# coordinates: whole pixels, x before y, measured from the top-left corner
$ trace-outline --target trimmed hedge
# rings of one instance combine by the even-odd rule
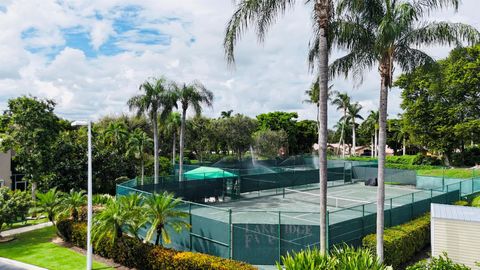
[[[404,224],[389,228],[384,230],[384,260],[386,265],[391,265],[394,269],[403,265],[412,260],[416,253],[418,253],[430,244],[430,215],[428,214]],[[371,234],[364,237],[362,242],[363,246],[370,249],[375,253],[376,247],[376,234]]]
[[[148,270],[232,270],[253,270],[257,268],[245,263],[200,253],[186,252],[182,252],[143,242],[137,239],[128,236],[124,236],[116,241],[113,246],[108,239],[94,244],[94,253],[106,258],[112,259],[116,262],[127,267]],[[82,248],[86,248],[86,223],[76,223],[70,220],[64,220],[57,223],[57,227],[60,235],[64,240]]]

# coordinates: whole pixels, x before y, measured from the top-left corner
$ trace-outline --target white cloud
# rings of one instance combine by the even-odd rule
[[[129,0],[108,0],[42,1],[42,9],[35,1],[19,0],[3,3],[7,7],[5,13],[0,12],[0,60],[0,109],[4,109],[8,98],[28,93],[44,97],[54,98],[58,103],[57,112],[70,119],[91,117],[96,118],[106,114],[117,114],[128,111],[126,104],[127,99],[137,93],[139,84],[149,77],[163,75],[181,82],[187,82],[198,79],[215,93],[214,109],[204,111],[207,115],[218,116],[221,111],[233,109],[235,113],[243,113],[253,116],[260,113],[277,110],[298,111],[301,118],[315,119],[315,106],[301,102],[306,98],[304,94],[313,79],[313,75],[308,73],[306,51],[311,35],[310,11],[301,1],[271,28],[264,44],[259,45],[255,37],[254,28],[247,32],[236,48],[236,66],[234,70],[227,68],[222,45],[225,26],[234,9],[231,1],[207,0],[162,1],[148,0],[137,2]],[[363,84],[356,87],[351,79],[337,78],[332,82],[336,90],[345,91],[364,106],[364,115],[378,106],[378,95],[379,77],[375,69],[365,75]],[[63,47],[67,43],[61,29],[78,27],[87,32],[90,39],[89,46],[99,53],[104,46],[116,46],[124,51],[111,55],[90,56],[78,48]],[[466,22],[479,26],[474,0],[465,1],[456,15],[449,11],[432,14],[431,18]],[[135,26],[121,33],[115,30],[114,23],[120,19],[126,7],[136,6],[136,16],[129,15]],[[400,112],[400,91],[392,89],[389,99],[389,115],[394,116]],[[446,56],[449,48],[432,48],[426,50],[437,58]],[[333,126],[340,116],[333,108],[329,108],[329,126]],[[169,38],[154,44],[148,44],[156,38],[154,30]],[[35,34],[26,39],[22,39],[22,32],[35,28]],[[148,29],[154,32],[148,41],[139,29]],[[27,48],[48,48],[30,53]]]

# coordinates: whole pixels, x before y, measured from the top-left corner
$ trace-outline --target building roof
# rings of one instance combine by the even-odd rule
[[[432,218],[437,218],[466,221],[480,222],[480,208],[464,206],[449,205],[439,204],[431,204],[431,212]]]

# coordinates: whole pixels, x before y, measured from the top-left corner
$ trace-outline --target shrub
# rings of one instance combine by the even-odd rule
[[[469,205],[468,201],[460,200],[455,202],[454,201],[453,205],[462,206],[467,206]]]
[[[345,245],[345,246],[335,248],[330,255],[322,255],[318,250],[314,249],[310,250],[311,249],[304,250],[297,253],[288,254],[282,257],[283,266],[277,263],[277,268],[280,270],[284,269],[289,270],[319,269],[326,270],[356,270],[360,269],[377,270],[381,270],[392,269],[379,262],[375,255],[368,249],[356,248],[350,247]]]
[[[480,196],[476,196],[478,197],[475,197],[472,201],[471,205],[474,207],[480,207]]]
[[[110,239],[105,238],[94,245],[94,253],[107,258],[113,259],[115,262],[130,268],[160,270],[237,270],[254,270],[256,268],[248,264],[236,261],[199,253],[185,252],[181,252],[159,246],[155,246],[149,243],[144,243],[134,238],[126,236],[120,238],[112,245]],[[71,220],[63,220],[58,222],[58,230],[64,240],[82,248],[86,248],[86,224],[82,222],[74,222]]]
[[[411,260],[415,254],[425,248],[430,242],[430,217],[428,214],[404,224],[386,229],[384,233],[384,256],[385,264],[391,265],[396,268]],[[363,237],[363,246],[375,252],[376,244],[376,234],[371,234]]]
[[[413,265],[406,268],[406,270],[470,270],[470,268],[462,264],[458,264],[454,263],[451,259],[450,260],[445,252],[442,256],[441,254],[438,258],[433,257],[430,261],[424,260],[419,262]]]

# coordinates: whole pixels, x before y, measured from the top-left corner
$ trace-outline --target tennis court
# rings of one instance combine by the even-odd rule
[[[282,212],[282,223],[289,224],[319,225],[319,216],[320,190],[317,184],[303,187],[289,188],[281,188],[267,191],[246,193],[239,199],[211,205],[218,209],[206,208],[200,208],[193,211],[193,213],[226,222],[225,210],[232,209],[232,223],[255,223],[278,224],[278,211]],[[376,199],[377,187],[366,186],[362,183],[336,185],[328,187],[327,196],[327,210],[331,213],[339,213],[331,217],[330,224],[355,218],[360,214],[356,206],[366,205],[368,213],[376,213]],[[412,203],[412,196],[416,200],[431,198],[432,193],[428,191],[424,191],[406,187],[387,185],[385,190],[386,196],[385,208],[398,207]],[[439,191],[434,191],[434,196],[442,193]]]

